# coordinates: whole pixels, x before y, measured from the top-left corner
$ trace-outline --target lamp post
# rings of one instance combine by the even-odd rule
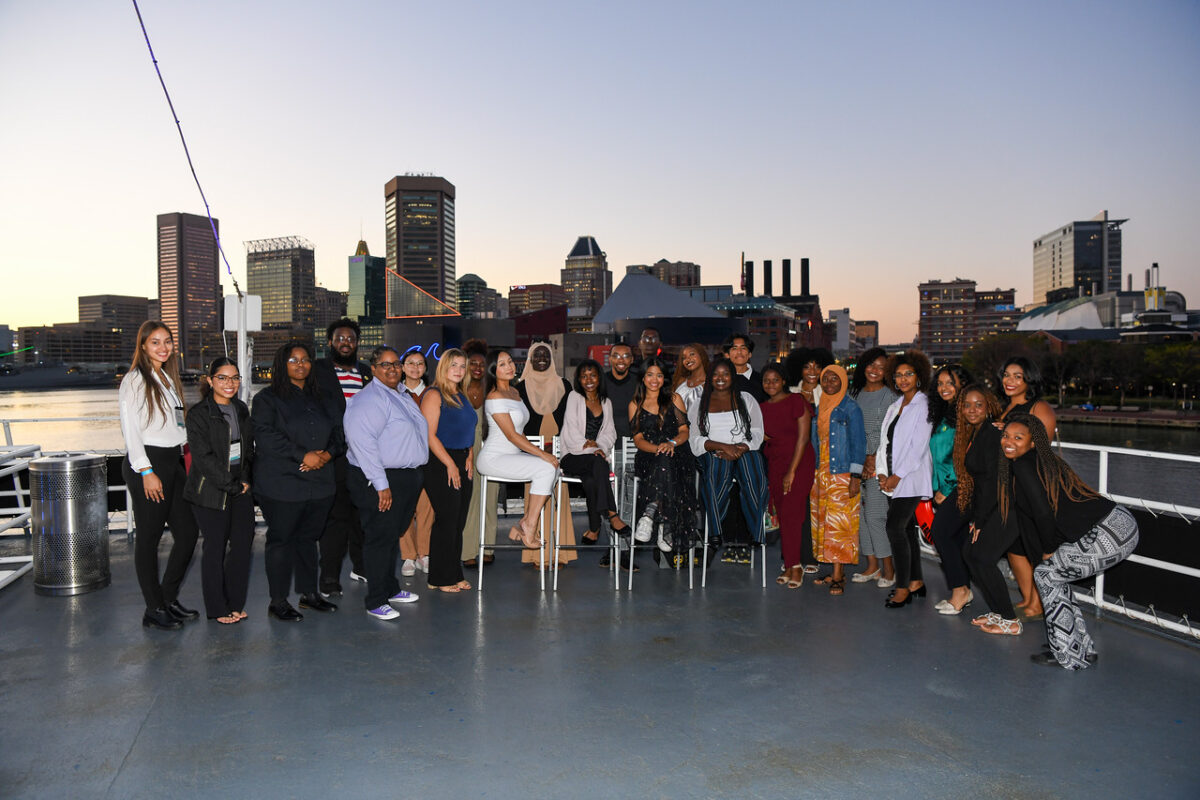
[[[1153,385],[1147,385],[1148,397],[1148,411],[1152,411],[1152,407]]]

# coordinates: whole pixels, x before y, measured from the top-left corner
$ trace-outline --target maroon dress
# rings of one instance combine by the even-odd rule
[[[807,410],[810,415],[814,413],[808,401],[801,394],[790,394],[780,402],[764,402],[760,404],[767,441],[764,446],[771,503],[779,520],[784,567],[790,568],[801,564],[802,530],[809,513],[808,504],[815,471],[815,457],[812,446],[807,446],[797,467],[791,492],[783,493],[783,479],[791,462],[799,434],[799,420]]]

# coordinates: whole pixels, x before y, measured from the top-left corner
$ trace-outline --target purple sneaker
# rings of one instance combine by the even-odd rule
[[[402,590],[390,598],[387,602],[395,604],[412,603],[417,601],[420,597],[416,594],[408,591]]]
[[[401,615],[389,605],[383,605],[376,608],[367,610],[368,616],[382,621],[393,620]]]

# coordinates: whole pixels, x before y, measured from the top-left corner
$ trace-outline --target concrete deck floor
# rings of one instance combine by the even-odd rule
[[[37,596],[29,574],[0,593],[0,797],[394,797],[785,798],[916,795],[979,798],[1200,796],[1200,668],[1200,651],[1115,622],[1088,619],[1102,658],[1097,668],[1074,674],[1032,665],[1027,657],[1044,642],[1040,623],[1014,639],[981,634],[962,617],[940,617],[931,606],[945,591],[935,565],[928,564],[931,596],[899,611],[883,609],[884,590],[851,583],[841,598],[807,582],[799,591],[760,585],[745,566],[716,565],[706,589],[687,590],[687,575],[655,570],[645,554],[632,592],[615,592],[592,551],[562,572],[558,593],[538,593],[536,573],[508,550],[486,572],[484,593],[425,594],[422,574],[406,582],[423,596],[390,625],[366,617],[360,587],[350,583],[336,615],[309,613],[299,625],[268,620],[261,535],[257,538],[248,621],[233,627],[194,621],[182,632],[144,631],[130,547],[123,535],[112,537],[113,586],[74,599]],[[183,593],[187,605],[201,608],[197,557]],[[11,538],[0,545],[0,554],[18,553],[28,544]]]

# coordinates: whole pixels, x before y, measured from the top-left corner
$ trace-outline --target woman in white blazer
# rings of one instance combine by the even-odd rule
[[[889,497],[886,529],[895,562],[896,586],[885,603],[886,608],[900,608],[911,603],[913,595],[925,597],[926,590],[922,575],[920,554],[915,525],[915,513],[919,502],[932,496],[932,462],[929,447],[931,425],[928,420],[928,401],[923,391],[930,381],[931,367],[928,358],[919,350],[909,350],[891,357],[888,370],[892,375],[896,391],[901,395],[888,409],[883,420],[879,447],[875,457],[876,473],[881,491]]]
[[[603,518],[607,518],[614,533],[624,532],[628,526],[618,516],[610,479],[611,469],[608,459],[616,440],[616,433],[612,405],[605,392],[603,370],[598,362],[587,358],[577,368],[572,392],[568,395],[560,438],[562,449],[560,463],[563,474],[580,480],[586,499],[589,522],[587,530],[581,538],[581,545],[596,545]]]

